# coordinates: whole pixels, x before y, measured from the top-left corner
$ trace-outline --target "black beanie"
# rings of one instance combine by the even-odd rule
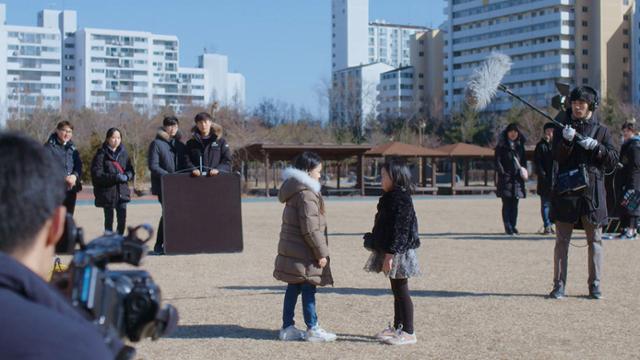
[[[570,100],[571,102],[579,100],[583,101],[591,105],[594,105],[596,101],[596,95],[593,90],[587,87],[579,86],[572,90],[570,94]]]
[[[543,129],[545,132],[548,129],[553,128],[551,129],[555,128],[555,124],[551,122],[547,122],[544,126]]]

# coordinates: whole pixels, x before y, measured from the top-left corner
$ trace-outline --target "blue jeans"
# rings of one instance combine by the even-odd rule
[[[551,226],[552,224],[550,218],[551,200],[549,196],[541,196],[541,214],[543,222],[544,227],[546,228]]]
[[[304,320],[308,328],[314,328],[317,324],[317,319],[315,299],[316,286],[308,283],[303,283],[299,284],[289,284],[286,289],[284,300],[283,313],[283,328],[290,326],[295,324],[294,317],[294,313],[297,300],[299,294],[302,293],[302,300]]]

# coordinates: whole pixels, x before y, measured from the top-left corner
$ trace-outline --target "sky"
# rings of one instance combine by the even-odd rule
[[[319,115],[324,112],[318,99],[318,90],[323,82],[330,80],[331,64],[331,0],[185,0],[181,1],[153,0],[0,0],[7,6],[7,25],[36,25],[38,11],[45,8],[76,10],[78,15],[78,27],[86,27],[146,31],[159,34],[177,35],[180,42],[180,66],[196,66],[198,56],[205,51],[219,53],[229,56],[229,71],[242,73],[246,79],[247,106],[253,107],[264,98],[271,98],[303,107],[312,113]],[[438,27],[445,19],[443,12],[445,0],[369,0],[370,20],[381,19],[395,23]]]

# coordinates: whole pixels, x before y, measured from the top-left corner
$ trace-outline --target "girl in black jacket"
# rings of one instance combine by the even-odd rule
[[[134,177],[134,170],[128,155],[122,143],[121,131],[116,128],[110,128],[107,132],[105,141],[92,160],[91,172],[95,198],[95,206],[103,208],[105,220],[104,225],[105,231],[113,232],[114,209],[117,216],[117,230],[118,234],[124,234],[126,219],[126,206],[130,199],[130,190],[128,184]]]
[[[413,324],[413,304],[409,293],[408,278],[419,274],[419,268],[415,249],[420,246],[417,220],[410,193],[412,185],[410,172],[406,165],[392,161],[384,164],[382,168],[382,186],[384,193],[379,201],[373,231],[365,235],[372,252],[365,266],[365,270],[371,272],[382,272],[390,278],[391,288],[394,295],[394,323],[376,335],[379,340],[392,345],[412,344],[417,342]]]
[[[525,183],[528,173],[526,173],[527,163],[525,155],[525,146],[526,140],[516,124],[512,123],[507,126],[505,130],[501,133],[495,151],[495,163],[497,175],[497,188],[496,195],[502,199],[502,216],[505,232],[508,236],[520,233],[517,228],[518,206],[519,199],[526,197]]]

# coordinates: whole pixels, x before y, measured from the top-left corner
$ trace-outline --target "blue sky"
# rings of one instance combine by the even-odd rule
[[[38,11],[44,8],[77,10],[79,27],[89,27],[147,31],[155,33],[177,35],[180,40],[180,65],[185,66],[195,66],[198,55],[206,48],[210,52],[217,52],[229,56],[230,70],[243,73],[247,82],[247,104],[252,107],[263,98],[273,98],[304,107],[316,115],[321,111],[316,90],[323,79],[329,80],[331,61],[331,0],[191,0],[187,1],[149,0],[0,0],[7,5],[7,23],[13,25],[35,25]],[[389,22],[437,27],[445,18],[443,14],[444,0],[370,0],[370,19],[385,19]]]

